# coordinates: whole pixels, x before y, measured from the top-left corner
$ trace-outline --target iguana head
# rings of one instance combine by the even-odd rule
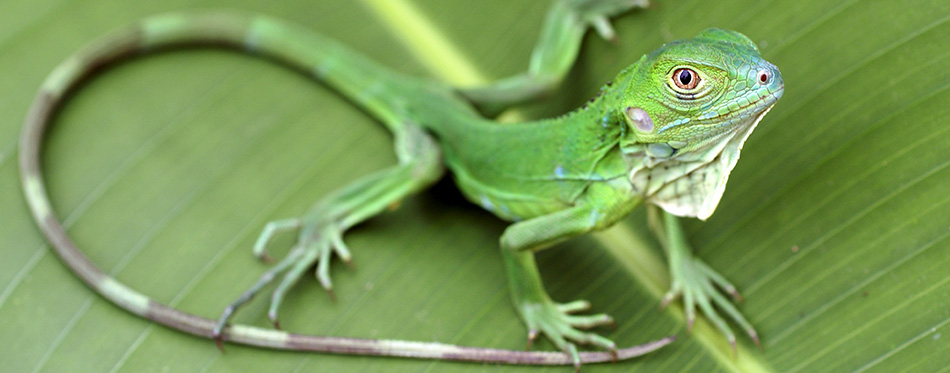
[[[748,38],[738,32],[710,28],[695,37],[669,43],[643,58],[629,76],[627,92],[619,101],[627,126],[620,146],[632,163],[630,177],[635,189],[653,203],[676,215],[698,217],[703,220],[711,215],[722,196],[728,176],[738,159],[742,144],[760,120],[784,93],[784,83],[778,69],[762,58],[756,45]]]

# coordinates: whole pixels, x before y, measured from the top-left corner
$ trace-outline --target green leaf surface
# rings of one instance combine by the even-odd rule
[[[950,48],[950,2],[781,0],[669,1],[618,18],[615,45],[589,34],[577,65],[559,94],[518,111],[524,117],[553,116],[580,105],[619,70],[661,44],[713,26],[742,31],[759,44],[765,57],[780,67],[787,85],[785,96],[749,140],[718,210],[707,222],[689,221],[686,228],[698,254],[737,285],[747,299],[740,306],[764,340],[762,352],[741,338],[738,357],[713,327],[702,321],[687,335],[680,307],[657,310],[668,274],[657,244],[646,233],[642,209],[608,232],[577,239],[538,254],[543,278],[555,300],[586,299],[618,320],[617,329],[601,331],[621,345],[633,345],[678,333],[675,344],[635,361],[584,368],[656,371],[774,370],[779,371],[936,371],[950,367],[950,153]],[[345,183],[395,162],[388,136],[373,119],[324,87],[282,66],[227,50],[186,50],[153,55],[116,66],[84,85],[61,111],[48,138],[44,164],[53,204],[79,246],[105,271],[159,301],[212,318],[266,269],[249,254],[258,231],[267,221],[299,215],[315,200]],[[209,341],[165,329],[120,310],[85,287],[54,256],[28,216],[18,181],[16,142],[22,120],[40,82],[58,62],[95,37],[144,16],[165,11],[227,7],[263,12],[296,22],[340,40],[397,71],[419,75],[465,83],[502,77],[524,70],[548,4],[532,1],[413,1],[407,9],[402,2],[229,1],[5,0],[0,6],[0,337],[0,371],[404,371],[567,370],[280,352],[230,345],[224,355]],[[305,279],[293,289],[282,311],[282,325],[290,331],[344,336],[403,339],[522,349],[526,333],[509,302],[497,241],[506,224],[462,200],[449,181],[354,230],[347,237],[357,269],[336,265],[332,271],[338,299],[333,303],[314,280]],[[237,322],[266,326],[266,300],[260,299],[238,314]],[[420,43],[426,36],[444,40],[443,45]],[[390,5],[410,12],[397,14],[385,9]]]

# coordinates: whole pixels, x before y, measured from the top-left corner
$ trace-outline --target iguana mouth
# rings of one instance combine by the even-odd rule
[[[712,124],[710,129],[704,133],[685,140],[689,143],[699,143],[698,147],[702,147],[734,131],[741,130],[742,127],[751,123],[753,127],[783,95],[784,89],[784,84],[746,105],[742,106],[737,109],[725,114],[717,114],[714,109],[711,109],[708,115],[701,115],[699,122],[694,125],[702,125],[707,123],[716,122]],[[748,121],[743,119],[753,117],[754,119]]]
[[[736,109],[724,114],[719,114],[715,109],[711,109],[705,114],[699,116],[701,123],[712,121],[719,119],[727,119],[721,124],[726,125],[731,123],[733,118],[740,117],[750,113],[755,112],[755,108],[763,108],[771,106],[780,99],[784,92],[784,85],[782,85],[764,95],[760,96],[755,100],[750,102],[746,105],[741,106]]]

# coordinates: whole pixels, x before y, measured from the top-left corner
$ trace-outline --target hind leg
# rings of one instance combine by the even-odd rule
[[[255,245],[254,255],[266,259],[266,244],[275,233],[294,229],[299,230],[297,241],[288,256],[262,275],[259,280],[224,310],[215,329],[214,336],[220,340],[223,330],[236,310],[250,300],[266,286],[282,275],[282,279],[271,295],[271,304],[267,317],[279,328],[278,311],[285,294],[309,268],[316,264],[316,275],[322,286],[332,294],[332,282],[329,275],[329,265],[334,254],[346,262],[350,261],[350,252],[343,240],[343,233],[353,226],[384,211],[387,207],[435,183],[444,173],[440,151],[433,138],[418,126],[410,124],[398,127],[395,136],[395,146],[399,161],[398,165],[366,176],[323,198],[304,217],[275,221],[268,224]]]

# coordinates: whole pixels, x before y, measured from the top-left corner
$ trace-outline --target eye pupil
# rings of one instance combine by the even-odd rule
[[[769,79],[769,75],[768,72],[762,71],[759,75],[759,80],[761,84],[763,84],[767,83]]]
[[[679,75],[679,79],[681,84],[684,85],[688,85],[691,83],[692,79],[692,75],[688,70],[684,69],[682,69]]]

